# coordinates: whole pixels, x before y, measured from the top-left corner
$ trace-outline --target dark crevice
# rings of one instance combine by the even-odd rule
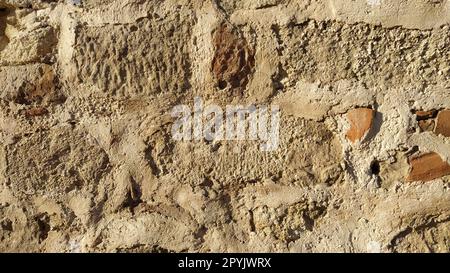
[[[272,76],[272,85],[274,90],[277,91],[283,90],[285,87],[282,81],[288,77],[288,75],[286,71],[283,67],[281,63],[278,64],[277,73]]]
[[[214,184],[212,180],[210,178],[206,177],[205,177],[203,182],[200,185],[200,186],[209,188],[213,186]]]
[[[256,8],[256,10],[258,10],[270,8],[278,6],[278,4],[266,4],[264,5],[263,5],[259,7]]]
[[[204,236],[205,236],[208,230],[208,228],[204,226],[201,226],[193,235],[195,236],[193,237],[201,242],[199,243],[204,243],[205,239],[204,241]]]
[[[372,176],[373,175],[377,175],[377,177],[380,173],[380,163],[376,160],[372,162],[370,166]]]
[[[10,232],[13,231],[13,225],[11,220],[7,219],[3,220],[0,224],[0,226],[2,230]]]
[[[146,150],[145,155],[145,157],[148,163],[153,175],[154,175],[157,177],[161,174],[161,170],[158,167],[152,155],[152,148],[151,146]]]
[[[142,192],[138,184],[133,177],[130,177],[130,182],[129,189],[127,193],[126,200],[123,206],[123,207],[127,207],[131,209],[132,213],[134,210],[137,206],[143,202],[141,198],[142,196]]]
[[[6,17],[9,12],[10,11],[6,8],[0,8],[0,51],[1,51],[6,47],[9,42],[9,40],[7,36],[5,35],[6,23]]]
[[[46,214],[41,214],[35,218],[38,226],[38,235],[39,243],[41,243],[46,239],[47,239],[49,231],[50,231],[50,219],[48,215]]]
[[[250,230],[251,232],[255,232],[256,231],[256,227],[254,221],[254,215],[252,210],[249,210],[249,220]]]
[[[277,52],[278,56],[282,56],[283,55],[284,45],[280,32],[280,28],[279,25],[272,25],[271,28],[272,31],[275,36],[277,43]]]

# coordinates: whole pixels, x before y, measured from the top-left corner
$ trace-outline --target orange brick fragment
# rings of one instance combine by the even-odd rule
[[[450,137],[450,110],[444,110],[439,112],[437,117],[436,122],[435,132],[436,134],[440,134],[446,137]]]
[[[354,143],[357,141],[361,140],[364,136],[370,129],[372,127],[373,121],[375,115],[375,111],[369,108],[358,108],[350,110],[347,114],[347,118],[350,123],[350,129],[347,131],[346,136],[350,141]]]
[[[410,158],[410,162],[411,168],[410,172],[407,178],[407,181],[428,181],[442,177],[450,174],[450,165],[445,161],[436,153],[429,153],[418,157],[414,157]]]

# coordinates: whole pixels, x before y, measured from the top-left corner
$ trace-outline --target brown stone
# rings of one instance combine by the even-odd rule
[[[375,115],[375,111],[369,108],[357,108],[351,110],[347,112],[347,118],[350,123],[350,129],[347,131],[346,136],[352,143],[354,143],[362,139],[367,132],[369,131],[372,126],[374,117]]]
[[[52,66],[45,64],[27,64],[29,65],[9,66],[0,66],[0,81],[2,84],[2,88],[0,91],[0,97],[5,100],[24,105],[34,105],[48,102],[53,103],[58,103],[64,101],[64,95],[60,92],[59,92],[57,76]]]
[[[424,120],[434,118],[436,114],[436,110],[431,110],[429,111],[416,111],[415,113],[418,121],[419,120]]]
[[[420,120],[419,119],[418,124],[422,132],[426,131],[430,131],[432,132],[435,126],[435,121],[431,119],[427,119],[429,120]]]
[[[27,109],[25,112],[25,116],[30,117],[40,116],[44,115],[48,113],[48,110],[42,107],[34,107],[36,108]]]
[[[410,164],[411,168],[410,172],[407,178],[407,181],[428,181],[442,177],[450,174],[450,165],[445,161],[436,153],[430,153],[416,157],[413,157],[409,159]]]
[[[252,71],[254,67],[254,58],[253,53],[249,48],[245,39],[239,35],[237,31],[227,24],[222,24],[215,32],[213,38],[213,43],[216,51],[212,62],[212,71],[217,81],[217,84],[220,89],[224,89],[228,87],[233,90],[235,89],[241,91],[246,87],[249,79],[249,75]]]
[[[55,75],[53,70],[49,66],[45,66],[42,71],[43,75],[35,85],[35,89],[31,91],[28,95],[30,101],[35,101],[36,99],[45,97],[48,94],[54,92],[55,86]]]
[[[440,134],[446,137],[450,137],[450,110],[444,110],[439,112],[436,120],[436,124],[435,131],[433,131],[437,134]]]

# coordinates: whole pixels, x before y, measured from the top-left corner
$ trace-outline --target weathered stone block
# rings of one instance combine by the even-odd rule
[[[193,18],[185,17],[181,18],[174,13],[166,18],[161,18],[156,14],[130,25],[109,25],[102,27],[78,26],[77,31],[73,61],[75,66],[74,75],[77,84],[85,84],[89,86],[94,86],[103,92],[120,96],[149,95],[164,93],[179,93],[190,89],[190,79],[189,42]]]

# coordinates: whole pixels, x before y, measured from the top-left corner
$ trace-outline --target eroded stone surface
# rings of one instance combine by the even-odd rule
[[[420,86],[428,84],[435,84],[449,79],[449,65],[450,51],[442,45],[449,43],[448,30],[443,28],[426,31],[408,30],[397,28],[387,29],[367,24],[346,25],[340,22],[308,20],[298,25],[293,25],[285,35],[293,39],[287,39],[286,52],[283,58],[289,75],[295,75],[301,79],[311,82],[333,83],[345,79],[361,82],[370,87],[381,86]],[[428,46],[424,48],[424,40]]]
[[[213,33],[213,43],[216,51],[212,63],[212,72],[217,80],[217,84],[220,89],[224,89],[228,87],[233,90],[236,89],[240,92],[246,88],[249,78],[254,66],[254,58],[253,53],[250,49],[246,41],[236,33],[237,31],[227,24],[223,24]]]
[[[24,105],[57,103],[64,100],[64,95],[60,92],[54,70],[51,66],[44,64],[34,64],[32,65],[27,65],[4,67],[0,67],[0,81],[5,82],[1,95],[2,99]]]
[[[349,1],[301,0],[214,1],[164,0],[160,1],[118,0],[54,1],[0,0],[0,206],[0,251],[5,252],[314,252],[449,252],[450,193],[449,186],[450,141],[446,135],[445,109],[450,109],[449,71],[449,2],[421,0]],[[173,107],[182,104],[192,107],[195,96],[201,97],[206,105],[278,105],[281,111],[279,149],[262,153],[259,140],[174,141],[170,130],[175,120],[170,114]]]
[[[180,6],[172,13],[165,18],[161,18],[159,14],[155,12],[149,17],[129,25],[110,25],[102,27],[78,26],[73,55],[75,66],[73,73],[73,78],[77,79],[77,83],[96,87],[101,92],[111,92],[120,96],[130,96],[146,94],[171,93],[185,92],[189,87],[190,64],[189,57],[189,39],[194,18],[189,10],[184,10],[186,16],[180,17],[178,13],[183,13],[184,8]],[[175,78],[171,75],[179,75]],[[104,35],[104,31],[109,34]]]

